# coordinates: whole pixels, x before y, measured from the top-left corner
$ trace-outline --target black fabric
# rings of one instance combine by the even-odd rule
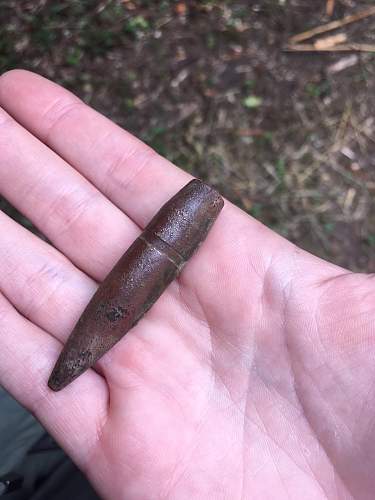
[[[4,475],[10,471],[21,462],[28,451],[45,433],[44,429],[37,422],[32,415],[28,412],[12,398],[0,387],[0,476]]]
[[[8,493],[5,492],[6,486],[0,482],[0,500],[100,500],[84,476],[55,442],[29,413],[3,390],[0,387],[0,478],[19,477],[23,479],[22,487]]]

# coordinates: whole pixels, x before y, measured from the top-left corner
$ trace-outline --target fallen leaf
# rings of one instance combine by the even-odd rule
[[[184,2],[180,2],[176,4],[175,9],[176,13],[181,16],[186,14],[187,10],[187,7],[185,3]]]
[[[258,107],[261,106],[263,102],[262,98],[254,95],[250,95],[243,100],[243,104],[246,108],[253,109]]]

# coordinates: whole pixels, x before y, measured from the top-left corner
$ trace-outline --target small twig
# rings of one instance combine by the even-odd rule
[[[350,123],[352,109],[351,104],[348,104],[342,114],[340,122],[335,135],[334,141],[331,147],[331,152],[336,152],[338,151],[343,147],[344,139]]]
[[[264,135],[266,132],[265,130],[258,128],[255,128],[251,129],[239,129],[238,131],[238,135],[241,137],[256,137]]]
[[[289,45],[285,48],[283,50],[287,52],[368,52],[375,53],[375,45],[358,43],[349,43],[345,44],[342,44],[330,47],[320,47],[313,44],[303,44]]]
[[[291,44],[295,44],[313,37],[313,36],[330,31],[334,30],[341,27],[360,20],[370,16],[375,15],[375,7],[371,7],[359,13],[346,16],[339,20],[333,21],[324,25],[321,25],[296,35],[290,38],[289,43]]]

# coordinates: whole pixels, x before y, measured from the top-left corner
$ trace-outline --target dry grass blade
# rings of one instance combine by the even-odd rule
[[[363,19],[370,16],[375,15],[375,5],[361,12],[354,14],[346,16],[339,20],[333,21],[324,25],[317,26],[317,27],[306,31],[296,35],[290,38],[289,43],[293,45],[313,37],[320,34],[337,29],[341,27],[349,24]]]

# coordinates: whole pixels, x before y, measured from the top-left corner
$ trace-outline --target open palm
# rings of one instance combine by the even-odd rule
[[[374,285],[370,276],[352,274],[303,252],[227,202],[207,239],[176,280],[139,324],[91,370],[58,394],[47,389],[48,377],[66,338],[99,283],[161,205],[188,181],[190,177],[57,85],[26,71],[11,71],[0,78],[0,192],[34,222],[54,245],[48,245],[0,212],[0,383],[39,419],[85,473],[103,497],[113,499],[319,499],[374,498],[375,484],[375,327]]]

